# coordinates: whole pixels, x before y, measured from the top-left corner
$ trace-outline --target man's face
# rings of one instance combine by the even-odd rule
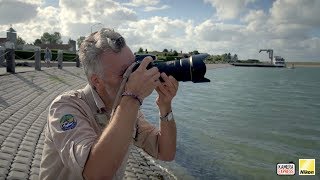
[[[135,61],[135,57],[134,55],[128,46],[126,46],[118,53],[106,53],[102,55],[102,59],[103,76],[102,78],[104,82],[104,88],[105,92],[102,93],[103,98],[109,99],[113,102],[117,93],[117,91],[120,86],[122,80],[122,76],[128,67]]]

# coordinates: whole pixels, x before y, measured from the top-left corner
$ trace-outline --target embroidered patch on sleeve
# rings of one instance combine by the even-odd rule
[[[72,129],[76,127],[77,123],[77,122],[73,115],[69,114],[67,114],[63,116],[62,117],[60,120],[60,125],[62,130],[64,131]]]

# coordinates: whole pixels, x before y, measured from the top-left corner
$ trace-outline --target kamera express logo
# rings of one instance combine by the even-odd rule
[[[315,175],[315,159],[299,159],[299,175]]]
[[[295,164],[292,162],[288,162],[290,163],[278,163],[277,166],[277,175],[282,176],[291,176],[295,175]]]

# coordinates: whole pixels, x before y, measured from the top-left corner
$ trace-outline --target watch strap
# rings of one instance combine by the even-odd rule
[[[160,116],[160,120],[163,121],[170,121],[174,120],[173,116],[173,112],[171,111],[164,116]]]

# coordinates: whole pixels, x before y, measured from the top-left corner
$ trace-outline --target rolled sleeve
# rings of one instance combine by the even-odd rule
[[[82,172],[89,154],[92,146],[97,138],[97,135],[93,128],[90,125],[89,120],[86,116],[83,110],[75,103],[71,101],[64,101],[54,102],[51,106],[49,113],[48,126],[50,135],[51,135],[53,143],[57,150],[62,162],[65,166],[76,174],[80,177],[82,177]],[[62,125],[65,119],[63,119],[67,114],[72,126],[66,126]]]
[[[139,111],[137,124],[138,122],[137,134],[136,138],[134,142],[135,145],[141,148],[146,152],[153,157],[157,159],[158,157],[158,140],[159,130],[154,126],[147,121],[144,116],[142,112]]]

